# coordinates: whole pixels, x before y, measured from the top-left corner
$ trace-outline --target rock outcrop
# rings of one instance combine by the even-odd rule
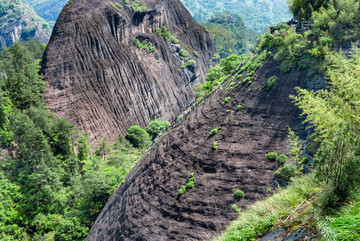
[[[47,43],[49,39],[50,35],[50,28],[46,22],[41,18],[29,7],[25,1],[21,0],[17,1],[4,0],[1,1],[0,20],[0,49],[4,47],[9,47],[15,42],[22,40],[34,39],[42,43]]]
[[[101,212],[89,234],[87,241],[128,240],[210,240],[221,233],[229,222],[238,216],[231,206],[236,205],[243,209],[248,205],[266,196],[268,188],[276,189],[277,185],[274,181],[274,172],[279,166],[265,157],[268,152],[288,153],[287,144],[288,126],[304,139],[309,130],[304,128],[299,118],[300,110],[292,104],[289,95],[295,93],[294,86],[310,89],[323,89],[326,83],[322,77],[310,75],[309,71],[294,71],[280,76],[280,68],[271,57],[255,74],[257,77],[251,85],[243,84],[232,89],[228,87],[243,81],[246,76],[245,72],[239,81],[236,77],[233,82],[229,81],[224,88],[206,99],[204,104],[194,109],[179,126],[163,137],[137,164],[127,177],[125,183],[120,185]],[[188,182],[191,173],[194,173],[195,181],[194,187],[179,197],[179,189]],[[278,78],[272,90],[268,90],[267,82],[272,75]],[[244,195],[241,199],[234,195],[234,188],[244,191]],[[221,127],[216,135],[209,137],[210,130]],[[213,150],[212,145],[217,141],[217,149]],[[230,98],[226,104],[225,98]]]
[[[204,80],[211,59],[216,50],[212,39],[202,26],[195,23],[190,14],[178,0],[107,1],[97,0],[73,0],[66,5],[59,17],[44,55],[42,72],[47,83],[45,98],[46,104],[55,115],[63,117],[90,133],[91,141],[106,137],[110,139],[116,138],[119,133],[124,134],[131,125],[138,124],[144,128],[152,119],[173,120],[194,100],[193,83]]]

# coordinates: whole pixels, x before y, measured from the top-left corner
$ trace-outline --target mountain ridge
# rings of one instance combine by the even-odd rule
[[[47,83],[47,90],[45,94],[45,100],[49,108],[58,116],[64,117],[84,130],[88,131],[92,140],[98,140],[106,137],[111,140],[126,132],[131,125],[137,124],[143,127],[152,119],[174,120],[194,99],[192,83],[204,80],[210,60],[215,52],[215,46],[210,36],[203,27],[195,23],[188,12],[179,1],[142,1],[144,2],[130,1],[128,5],[121,1],[109,2],[104,2],[93,0],[85,4],[81,1],[72,1],[63,10],[56,24],[51,38],[44,55],[42,72]],[[136,11],[132,10],[142,6],[148,10]]]
[[[15,42],[22,40],[34,39],[42,43],[46,43],[49,39],[50,35],[50,28],[46,22],[35,13],[25,1],[21,0],[10,1],[8,0],[1,0],[0,19],[0,48],[4,47],[8,47]]]

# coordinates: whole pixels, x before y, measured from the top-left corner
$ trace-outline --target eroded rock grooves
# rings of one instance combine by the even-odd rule
[[[92,141],[101,139],[105,137],[112,139],[117,137],[119,133],[124,134],[131,125],[138,124],[144,128],[150,120],[157,118],[171,121],[194,100],[192,85],[195,81],[203,81],[209,65],[209,61],[216,51],[213,41],[203,27],[195,23],[191,16],[178,0],[141,0],[142,5],[147,7],[146,12],[133,12],[130,7],[133,1],[128,5],[121,1],[83,0],[73,0],[65,6],[56,24],[48,46],[44,55],[42,72],[47,83],[47,90],[45,94],[45,100],[50,110],[58,116],[64,117],[84,130],[89,132]],[[186,48],[191,55],[187,58],[196,60],[195,68],[180,68],[183,63],[179,55],[179,48]],[[172,34],[179,39],[180,44],[171,44],[162,36],[155,33],[156,28],[167,27]],[[156,50],[153,54],[135,47],[133,42],[134,38],[150,41]],[[198,53],[200,57],[195,57],[194,50]]]
[[[231,206],[235,204],[242,208],[268,195],[266,191],[269,186],[273,188],[274,172],[279,165],[266,159],[266,153],[273,151],[287,153],[287,143],[288,125],[305,139],[307,132],[298,117],[300,112],[291,102],[288,95],[295,94],[294,86],[310,89],[324,88],[324,78],[311,77],[307,71],[295,71],[279,77],[280,71],[276,63],[270,57],[256,73],[257,78],[250,86],[242,85],[230,91],[220,91],[212,96],[202,105],[189,114],[183,122],[167,135],[141,159],[128,176],[124,184],[120,185],[108,202],[97,219],[88,236],[88,241],[103,240],[147,240],[151,241],[172,240],[209,240],[222,231],[228,223],[237,216]],[[191,172],[195,174],[195,186],[180,197],[177,196],[181,186],[186,184]],[[278,80],[271,91],[267,91],[267,81],[272,76],[277,76]],[[246,194],[241,198],[236,198],[232,189],[241,189]],[[208,138],[209,131],[217,127],[222,127],[215,136]],[[211,150],[213,141],[218,142],[218,149]],[[221,105],[226,97],[232,97],[228,104]],[[234,79],[235,84],[240,80]]]

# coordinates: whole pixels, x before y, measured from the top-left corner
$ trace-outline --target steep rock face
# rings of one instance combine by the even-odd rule
[[[1,7],[0,12],[0,49],[3,47],[7,47],[11,46],[15,42],[21,40],[25,40],[32,39],[37,40],[42,43],[47,43],[49,39],[50,35],[50,29],[47,23],[42,19],[22,0],[17,0],[13,1],[7,0],[1,0],[0,3]]]
[[[89,132],[92,140],[96,140],[106,137],[112,139],[117,137],[119,133],[124,134],[131,125],[138,124],[144,128],[151,119],[172,120],[193,101],[194,97],[192,86],[194,82],[203,80],[209,65],[209,61],[215,51],[214,43],[203,27],[195,23],[191,16],[178,0],[144,0],[140,3],[148,9],[141,12],[135,12],[130,8],[136,6],[137,2],[130,0],[129,6],[120,1],[106,1],[96,0],[80,1],[74,0],[64,8],[57,22],[43,59],[43,72],[47,87],[45,95],[45,100],[49,108],[58,116],[64,117],[84,130]],[[181,42],[177,44],[170,43],[162,36],[156,33],[156,29],[165,27]],[[134,45],[135,37],[142,43],[150,43],[155,48],[154,52],[148,50],[144,51]],[[184,68],[180,67],[189,59],[195,59],[197,64]],[[188,50],[189,56],[182,60],[179,54],[180,48]]]
[[[311,77],[307,71],[295,71],[279,77],[280,71],[273,59],[268,59],[256,73],[257,78],[250,86],[242,85],[230,91],[220,91],[209,97],[205,102],[190,113],[182,123],[169,133],[141,159],[128,176],[124,184],[119,186],[98,217],[88,236],[88,241],[101,240],[209,240],[224,230],[225,226],[237,216],[231,206],[235,204],[242,208],[266,196],[268,187],[275,189],[277,185],[274,181],[274,171],[278,168],[277,163],[267,160],[266,154],[271,151],[286,153],[288,125],[305,139],[309,130],[305,129],[298,117],[300,111],[291,102],[288,94],[295,94],[294,86],[298,86],[309,89],[317,89],[324,88],[325,82],[323,78],[315,76]],[[178,195],[181,186],[186,184],[191,172],[195,174],[195,186],[180,197]],[[277,76],[278,80],[271,91],[267,91],[267,81],[272,76]],[[233,194],[233,189],[244,190],[244,197],[238,198]],[[222,127],[216,135],[209,139],[209,131],[217,127]],[[214,141],[218,143],[217,150],[210,150]],[[225,97],[232,97],[228,104],[223,104]],[[235,84],[240,80],[234,79]],[[247,77],[245,72],[242,78]]]

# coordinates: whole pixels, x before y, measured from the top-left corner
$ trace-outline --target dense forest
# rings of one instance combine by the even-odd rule
[[[56,1],[50,0],[26,0],[27,3],[44,19],[48,22],[52,29],[63,7],[69,1],[65,0]]]
[[[257,32],[247,27],[242,17],[238,14],[231,14],[231,12],[225,12],[218,12],[211,17],[204,25],[211,34],[214,39],[218,52],[221,58],[224,58],[232,54],[236,54],[240,55],[247,52],[253,48],[259,35]]]
[[[261,1],[227,0],[220,1],[210,0],[181,0],[185,6],[191,13],[196,21],[200,23],[204,23],[212,17],[216,12],[229,11],[233,13],[238,13],[245,21],[247,27],[257,31],[266,31],[269,26],[272,25],[287,21],[291,16],[286,3],[286,0],[278,0],[274,1],[268,0]]]
[[[270,231],[302,202],[308,201],[313,204],[296,222],[315,226],[325,240],[360,240],[360,198],[359,194],[360,176],[360,53],[356,46],[343,52],[335,51],[359,38],[360,6],[358,0],[335,0],[331,1],[289,0],[289,6],[293,14],[300,19],[312,19],[314,23],[311,29],[304,32],[299,31],[286,24],[273,27],[273,31],[260,36],[252,54],[245,53],[256,36],[255,32],[246,28],[246,24],[239,15],[224,13],[212,16],[206,7],[201,10],[198,21],[204,21],[208,29],[214,36],[221,58],[220,63],[209,70],[205,83],[194,85],[198,101],[217,88],[222,88],[227,80],[237,78],[247,72],[246,79],[239,84],[252,84],[254,74],[268,57],[274,58],[281,67],[282,73],[288,73],[294,70],[311,69],[313,73],[326,76],[330,88],[316,92],[298,88],[296,95],[289,97],[302,111],[313,132],[307,141],[307,152],[310,156],[304,156],[300,142],[295,133],[289,130],[289,143],[290,153],[277,153],[275,149],[267,157],[282,164],[274,175],[288,184],[288,188],[281,189],[269,198],[250,207],[244,211],[238,209],[239,217],[218,240],[255,240]],[[41,60],[45,45],[31,41],[27,43],[16,43],[0,52],[0,240],[84,240],[103,206],[137,161],[146,151],[151,143],[170,123],[156,120],[150,122],[146,130],[136,126],[130,127],[125,137],[121,136],[110,145],[105,138],[95,147],[89,146],[87,135],[65,120],[54,116],[45,105],[43,97],[44,84],[39,73]],[[254,5],[244,18],[254,29],[259,30],[271,21],[257,13]],[[226,1],[221,5],[206,1],[208,9],[222,10],[232,5]],[[306,175],[302,174],[303,164],[310,159],[314,160],[311,165],[313,172]],[[279,19],[288,17],[286,10],[280,10]],[[193,5],[193,11],[198,11],[199,1],[191,1]],[[269,79],[267,89],[276,83],[276,79]],[[254,25],[264,19],[263,25]]]
[[[91,149],[87,142],[87,134],[79,132],[74,126],[63,119],[54,117],[45,105],[42,94],[44,90],[44,83],[39,74],[41,57],[45,46],[32,41],[26,44],[16,43],[9,48],[4,48],[0,55],[0,143],[1,147],[0,158],[1,189],[0,194],[0,240],[80,240],[84,239],[98,214],[107,200],[148,147],[150,143],[170,123],[159,121],[152,121],[146,131],[135,125],[130,128],[125,138],[121,136],[112,144],[108,144],[106,139],[100,142],[96,149]]]

